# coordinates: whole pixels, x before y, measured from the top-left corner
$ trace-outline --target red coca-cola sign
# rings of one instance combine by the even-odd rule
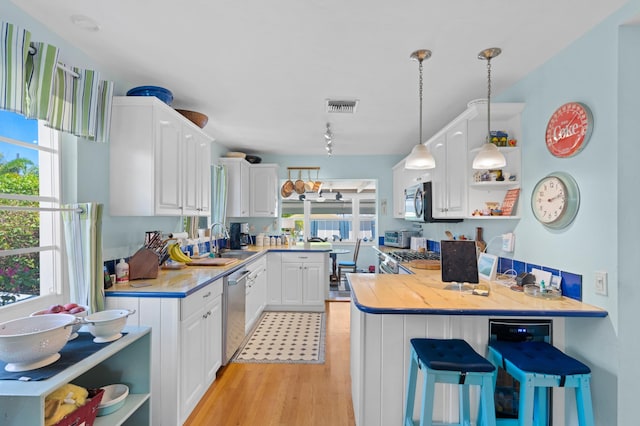
[[[573,156],[580,152],[586,145],[590,137],[593,126],[593,118],[590,109],[585,105],[578,102],[571,102],[563,105],[556,110],[550,118],[546,130],[546,144],[548,149],[554,156],[564,158]]]

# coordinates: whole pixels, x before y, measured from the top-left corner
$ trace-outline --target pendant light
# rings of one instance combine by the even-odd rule
[[[430,50],[422,49],[413,52],[410,56],[411,59],[419,61],[419,104],[420,108],[419,115],[419,140],[417,145],[412,150],[405,162],[405,169],[418,170],[435,168],[435,160],[426,146],[422,143],[423,99],[423,61],[431,57],[432,52]]]
[[[502,168],[506,166],[506,157],[500,152],[495,144],[491,143],[490,105],[491,103],[491,59],[501,54],[501,48],[489,48],[482,51],[478,54],[478,59],[487,61],[488,90],[487,91],[487,140],[475,157],[472,164],[472,168],[481,170]]]

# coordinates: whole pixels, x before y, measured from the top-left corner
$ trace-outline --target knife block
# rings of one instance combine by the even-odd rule
[[[158,258],[157,254],[150,249],[142,248],[135,253],[129,260],[129,280],[142,279],[157,278],[159,269]]]

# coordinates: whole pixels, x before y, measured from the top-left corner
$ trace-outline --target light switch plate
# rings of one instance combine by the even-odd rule
[[[607,272],[603,271],[595,271],[595,293],[600,295],[607,296],[608,292],[608,285]]]

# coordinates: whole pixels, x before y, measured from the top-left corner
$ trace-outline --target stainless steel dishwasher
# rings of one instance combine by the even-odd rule
[[[227,365],[230,360],[238,349],[245,337],[245,314],[246,292],[246,281],[251,272],[243,268],[224,277],[223,302],[223,365]]]

